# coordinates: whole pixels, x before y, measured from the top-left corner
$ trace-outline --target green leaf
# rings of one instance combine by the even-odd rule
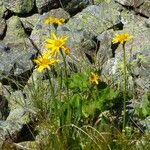
[[[70,82],[69,86],[71,89],[78,90],[82,91],[83,90],[87,88],[88,86],[88,76],[84,73],[78,73],[74,74],[71,76],[69,82],[70,80],[69,84]]]

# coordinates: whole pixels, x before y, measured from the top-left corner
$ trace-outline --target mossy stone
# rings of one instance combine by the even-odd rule
[[[34,0],[14,0],[16,1],[12,0],[4,0],[4,6],[8,9],[15,13],[19,14],[23,14],[28,13],[33,9],[34,5]]]

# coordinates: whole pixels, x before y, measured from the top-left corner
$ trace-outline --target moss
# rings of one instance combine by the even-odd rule
[[[0,17],[3,16],[3,15],[6,10],[6,9],[3,4],[4,3],[0,1]]]
[[[14,0],[4,0],[4,3],[6,7],[7,8],[12,11],[16,13],[22,13],[20,14],[28,13],[33,9],[34,5],[34,0],[29,0],[23,1],[25,0],[15,1],[14,3]]]
[[[4,41],[10,43],[12,42],[16,42],[23,41],[21,40],[28,36],[26,34],[24,30],[24,29],[20,20],[17,16],[14,16],[10,18],[7,23],[7,31],[6,35],[4,39]]]
[[[30,12],[34,6],[34,1],[33,0],[29,0],[25,2],[23,2],[22,11]],[[25,11],[24,9],[25,7]]]

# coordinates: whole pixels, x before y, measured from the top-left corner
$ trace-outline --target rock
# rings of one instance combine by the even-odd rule
[[[37,23],[34,28],[30,37],[38,48],[41,50],[45,48],[44,45],[45,45],[44,40],[45,42],[46,37],[49,37],[50,36],[50,32],[55,32],[55,27],[54,29],[53,25],[45,25],[44,22],[46,19],[46,18],[50,17],[63,18],[67,20],[70,18],[70,15],[65,11],[61,8],[57,9],[55,9],[51,11],[40,16],[40,17]]]
[[[69,0],[68,3],[65,4],[63,1],[62,6],[64,6],[65,10],[71,14],[72,15],[74,15],[81,11],[88,6],[89,6],[90,2],[89,0],[70,0],[72,1]]]
[[[137,24],[135,25],[140,24],[141,26],[141,23],[143,27],[143,24],[148,20],[144,17],[139,16],[141,15],[135,15],[135,12],[134,11],[130,11],[125,9],[121,12],[121,22],[122,22],[124,26],[130,24],[132,24],[132,28],[134,28],[134,24]]]
[[[114,34],[113,30],[108,30],[104,32],[97,37],[98,41],[100,41],[100,46],[97,53],[97,60],[98,58],[97,64],[98,62],[97,66],[101,67],[104,63],[105,62],[109,59],[113,57],[112,49],[111,44],[111,40],[113,36],[113,32]]]
[[[1,82],[0,84],[0,122],[2,120],[6,120],[7,117],[9,113],[8,103],[6,93],[7,93],[8,96],[7,90],[6,92],[5,85],[4,87]]]
[[[31,133],[33,131],[30,131],[29,126],[27,128],[27,124],[29,124],[32,119],[32,118],[35,114],[34,109],[32,105],[32,101],[28,100],[30,99],[25,98],[22,92],[23,91],[14,91],[16,92],[12,92],[10,96],[8,101],[8,105],[10,110],[10,112],[6,120],[4,121],[0,121],[0,139],[3,139],[3,141],[1,140],[0,144],[0,148],[4,141],[7,142],[7,141],[14,142],[19,142],[23,140],[24,139],[30,139]],[[24,129],[25,131],[26,135],[22,134],[22,133]],[[27,133],[28,136],[26,136]]]
[[[5,20],[0,17],[0,39],[2,39],[4,34],[5,34],[6,28],[6,24]]]
[[[30,35],[32,31],[40,17],[40,15],[38,14],[34,14],[34,15],[27,17],[24,18],[24,17],[21,18],[20,16],[20,19],[22,23],[26,33]]]
[[[130,67],[128,76],[129,82],[128,80],[129,85],[128,85],[131,92],[134,88],[134,93],[136,90],[138,97],[140,101],[143,99],[144,92],[145,94],[150,87],[150,79],[149,81],[150,75],[149,71],[150,69],[150,61],[149,63],[150,57],[149,53],[150,47],[150,31],[148,27],[148,19],[145,18],[134,14],[133,11],[123,10],[121,13],[121,20],[123,24],[123,30],[121,31],[117,30],[112,32],[112,34],[120,33],[125,33],[127,32],[134,36],[134,40],[126,43],[127,62],[131,63],[130,64]],[[113,50],[114,54],[114,58],[109,58],[106,62],[102,67],[102,74],[107,77],[117,85],[123,87],[123,52],[121,44],[119,44],[119,46],[112,45]],[[111,35],[107,43],[110,44],[109,41],[110,39],[112,42]],[[141,41],[142,38],[142,43]]]
[[[32,106],[31,104],[32,102],[25,98],[22,92],[23,91],[16,91],[12,93],[8,101],[8,103],[10,111],[8,118],[7,116],[7,121],[11,121],[18,122],[22,124],[28,124],[26,123],[30,122],[30,118],[29,117],[30,112],[32,109],[32,113],[34,112],[32,108],[31,110],[31,105]]]
[[[15,80],[15,77],[18,77],[18,81],[18,82],[25,81],[26,73],[30,73],[29,72],[27,72],[31,70],[33,65],[31,59],[32,54],[37,53],[35,52],[29,52],[26,50],[25,43],[21,43],[15,44],[11,43],[11,45],[9,42],[9,45],[7,45],[9,49],[4,51],[0,49],[0,60],[1,58],[0,67],[0,74],[1,72],[0,78],[1,80],[6,79],[9,77],[13,77],[15,81],[17,78]],[[20,78],[18,76],[20,75]]]
[[[115,1],[125,6],[138,7],[145,1],[143,0],[117,0]]]
[[[117,10],[115,5],[105,4],[103,4],[99,6],[90,6],[86,8],[80,13],[77,14],[64,25],[58,26],[57,31],[58,35],[65,35],[69,36],[69,40],[68,44],[71,49],[75,61],[79,62],[83,62],[83,57],[80,52],[81,50],[86,53],[89,57],[92,57],[91,54],[96,52],[96,47],[97,41],[96,37],[102,33],[106,30],[112,28],[116,25],[120,23],[120,14]],[[41,50],[45,48],[44,46],[44,42],[46,37],[50,37],[50,33],[55,31],[54,27],[51,25],[48,27],[43,24],[45,16],[56,16],[64,18],[68,15],[64,15],[62,14],[67,14],[60,11],[60,12],[56,10],[50,11],[49,15],[48,14],[48,13],[41,17],[38,23],[32,32],[31,37],[31,38],[35,43]],[[51,15],[53,14],[59,14],[57,15]],[[55,13],[55,12],[59,12],[60,13]]]
[[[146,20],[145,23],[146,27],[149,28],[150,28],[150,18]]]
[[[144,1],[144,4],[140,7],[138,11],[139,11],[139,13],[147,17],[150,17],[150,1],[148,0]]]
[[[31,12],[31,11],[34,7],[34,0],[15,0],[17,1],[11,0],[3,0],[4,4],[5,7],[9,10],[15,13],[19,14],[23,14],[24,15],[30,12]]]
[[[20,142],[19,144],[20,148],[28,149],[37,150],[38,149],[37,142],[35,141],[26,141],[24,142]],[[19,148],[19,147],[18,146],[18,148]]]
[[[144,26],[144,22],[142,22],[138,24],[131,23],[124,25],[124,30],[120,32],[122,33],[126,33],[127,32],[133,35],[135,37],[134,38],[133,42],[127,42],[126,45],[126,49],[127,61],[130,65],[130,69],[128,70],[128,74],[129,82],[128,80],[129,85],[128,85],[131,91],[134,89],[134,93],[136,90],[138,97],[138,98],[141,102],[143,96],[148,90],[150,87],[150,71],[149,73],[150,67],[150,42],[150,38],[149,40],[150,33],[149,29]],[[122,46],[120,45],[116,48],[115,53],[115,58],[109,59],[102,68],[103,68],[102,73],[104,76],[111,77],[115,84],[123,86],[123,53]],[[130,29],[134,28],[133,29],[133,30]],[[141,41],[142,38],[142,43]]]
[[[6,10],[6,9],[3,4],[3,0],[0,0],[0,17],[3,17]]]
[[[0,61],[1,59],[0,66],[0,79],[2,80],[12,76],[14,79],[12,80],[19,80],[24,82],[25,78],[30,74],[28,74],[31,70],[33,66],[31,59],[32,54],[34,54],[37,52],[32,49],[32,51],[27,51],[29,45],[29,47],[31,47],[30,42],[27,38],[27,36],[20,20],[17,16],[14,16],[9,19],[7,23],[7,32],[3,42],[0,43]],[[20,76],[20,77],[17,76],[21,75]]]
[[[23,39],[27,37],[27,36],[22,25],[21,21],[20,21],[19,17],[15,16],[11,17],[7,22],[7,32],[5,37],[3,41],[6,43],[15,43],[22,42]]]
[[[124,5],[122,6],[133,7],[133,10],[137,13],[138,13],[144,16],[149,18],[150,16],[150,1],[148,0],[116,0],[116,2],[119,2],[117,3]]]
[[[44,13],[45,17],[51,16],[49,17],[63,18],[66,20],[69,20],[70,18],[70,14],[62,9],[63,8],[57,8],[59,9],[54,9],[49,12],[45,14]]]
[[[36,6],[38,10],[39,14],[40,13],[46,12],[54,8],[58,8],[60,5],[61,4],[57,1],[53,0],[45,0],[47,1],[43,0],[36,0]]]
[[[0,134],[1,132],[0,137],[1,141],[0,139],[1,143],[0,141],[0,149],[2,147],[3,143],[6,139],[10,139],[13,140],[11,141],[16,140],[16,134],[22,129],[23,125],[18,122],[16,122],[12,120],[13,121],[1,121],[0,124]]]
[[[91,33],[96,36],[100,34],[108,29],[112,28],[116,25],[120,23],[120,13],[116,10],[115,5],[103,4],[102,5],[96,6],[90,6],[86,8],[80,13],[79,13],[71,19],[69,21],[66,25],[68,28],[69,29],[73,31],[86,31]],[[62,27],[63,29],[63,26]]]
[[[61,1],[51,0],[36,0],[36,6],[38,10],[39,13],[47,12],[48,11],[55,8],[60,8],[58,7],[64,8],[64,9],[72,14],[72,13],[75,14],[75,13],[80,11],[88,5],[89,5],[89,1],[87,0],[65,0]]]
[[[109,46],[104,48],[104,43],[102,42],[105,42],[101,34],[107,30],[113,28],[119,24],[120,22],[120,13],[116,10],[116,5],[112,4],[107,4],[105,3],[98,6],[89,6],[69,20],[65,25],[58,27],[58,34],[65,34],[69,36],[69,44],[68,44],[71,48],[73,57],[75,60],[75,62],[79,62],[80,63],[85,62],[86,59],[83,57],[85,54],[82,52],[86,52],[86,55],[88,54],[91,56],[87,56],[91,59],[94,59],[92,55],[89,53],[93,53],[95,55],[97,50],[102,48],[103,49],[110,47],[110,44]],[[109,38],[105,37],[105,39],[108,38],[109,40],[111,33],[108,33]],[[108,53],[107,56],[103,56],[106,58],[108,57]],[[78,64],[77,66],[83,66]],[[108,42],[111,44],[111,41]],[[110,51],[110,49],[107,50]],[[83,53],[83,55],[80,54]],[[100,58],[96,59],[99,60],[99,59]]]
[[[139,96],[142,94],[143,96],[150,88],[150,71],[149,73],[150,67],[150,56],[149,51],[150,53],[150,47],[148,47],[146,48],[141,51],[136,52],[134,55],[135,60],[133,60],[134,65],[135,64],[133,68],[132,67],[132,72],[134,76],[135,74],[135,82],[137,87],[136,89]]]
[[[89,61],[93,61],[90,55],[93,55],[96,51],[96,45],[98,41],[97,36],[99,35],[108,29],[112,28],[116,25],[120,23],[120,13],[117,11],[116,6],[114,3],[111,5],[106,3],[99,6],[90,6],[86,8],[80,13],[76,15],[65,24],[58,27],[57,30],[58,35],[66,35],[70,38],[68,44],[71,49],[75,62],[83,62],[83,59],[87,59],[88,58],[83,58],[83,56],[81,56],[81,50],[86,53],[86,54],[91,60]],[[46,14],[42,17],[41,17],[38,23],[32,32],[31,37],[31,38],[35,43],[41,50],[45,48],[44,46],[44,42],[46,37],[50,37],[49,33],[54,32],[55,30],[53,26],[51,25],[48,27],[43,24],[44,20],[44,16],[48,16],[48,14]],[[60,17],[64,18],[64,17],[66,13],[62,13],[56,10],[52,10],[54,11],[50,11],[49,16],[56,16],[51,14],[57,14],[54,12],[59,12],[56,17]]]
[[[104,2],[105,3],[111,3],[112,0],[94,0],[94,4],[97,5],[98,5]],[[92,4],[93,4],[92,0],[91,3]]]

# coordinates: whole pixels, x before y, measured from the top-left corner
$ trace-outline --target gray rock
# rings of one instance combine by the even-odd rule
[[[23,142],[19,142],[18,148],[20,148],[21,150],[21,148],[29,150],[33,149],[31,150],[37,150],[38,148],[36,141],[25,141]]]
[[[146,27],[149,28],[150,28],[150,18],[146,20],[145,23]]]
[[[134,26],[135,25],[140,24],[141,26],[145,26],[144,25],[147,20],[145,17],[141,17],[140,15],[135,15],[135,12],[134,11],[130,11],[125,9],[121,12],[121,21],[124,25],[125,26],[129,24],[133,24],[131,25],[133,30]]]
[[[6,120],[7,117],[9,113],[8,103],[7,99],[5,95],[6,91],[3,85],[2,84],[1,82],[0,84],[0,120]]]
[[[58,1],[52,0],[36,0],[36,6],[38,10],[39,13],[48,12],[46,11],[50,10],[54,8],[58,8],[60,5]]]
[[[48,17],[50,17],[63,18],[67,20],[70,18],[70,15],[65,11],[61,8],[57,9],[55,9],[51,11],[40,16],[40,17],[37,23],[34,28],[30,37],[39,49],[41,50],[45,48],[44,45],[45,45],[44,40],[45,42],[46,37],[49,37],[51,32],[55,32],[55,27],[54,29],[53,25],[45,25],[44,22]]]
[[[29,32],[30,33],[33,29],[40,17],[40,15],[38,14],[34,14],[34,15],[27,17],[20,17],[20,19],[26,32],[28,33]]]
[[[44,14],[46,16],[54,17],[59,18],[64,18],[66,20],[70,19],[70,14],[62,9],[63,8],[57,8],[59,9],[54,9],[49,12]]]
[[[71,13],[78,12],[82,10],[84,8],[89,4],[89,1],[87,0],[65,0],[61,1],[51,0],[36,0],[36,5],[38,9],[38,12],[41,13],[46,12],[52,9],[62,7],[60,8],[64,8],[65,10],[70,12]]]
[[[139,11],[139,13],[147,17],[150,17],[150,1],[148,0],[146,0],[142,6],[140,7],[138,11]]]
[[[86,31],[90,33],[91,33],[96,36],[100,34],[108,29],[112,28],[116,25],[120,23],[120,14],[116,9],[115,5],[103,4],[102,5],[96,6],[90,6],[86,8],[80,13],[79,13],[71,19],[70,20],[67,24],[68,29],[70,29],[73,31]]]
[[[87,58],[83,56],[86,54],[81,55],[81,51],[85,53],[90,57],[94,58],[93,57],[92,55],[96,52],[96,37],[107,30],[108,29],[112,28],[116,25],[120,23],[120,14],[117,10],[115,5],[105,4],[103,4],[99,6],[90,6],[86,8],[80,13],[77,14],[64,25],[62,25],[57,28],[57,32],[58,36],[61,35],[67,35],[69,38],[68,45],[71,49],[73,56],[73,61],[82,63],[84,58],[84,63]],[[49,27],[44,25],[43,23],[44,17],[48,16],[48,14],[46,14],[42,17],[41,17],[38,23],[32,32],[31,37],[31,38],[35,43],[41,50],[44,49],[44,42],[46,37],[50,37],[50,33],[55,31],[54,27],[51,24]],[[59,11],[54,10],[49,12],[50,16],[54,16],[55,12],[59,12]],[[56,17],[60,17],[65,18],[63,17],[68,15],[62,15],[65,14],[60,12]],[[87,61],[89,65],[89,61],[87,60]],[[79,65],[77,66],[81,66],[83,65]],[[103,42],[105,42],[104,39]]]
[[[10,121],[1,121],[0,124],[0,134],[1,132],[0,136],[0,140],[1,138],[0,143],[0,148],[2,148],[3,142],[7,139],[11,139],[13,137],[12,141],[15,140],[17,133],[22,129],[23,125],[20,123],[19,122],[19,121],[16,122],[12,120]]]
[[[138,7],[145,1],[143,0],[116,0],[117,2],[125,6],[129,6]]]
[[[5,20],[0,17],[0,40],[2,38],[5,32],[6,28],[6,24]]]
[[[31,48],[31,46],[28,39],[27,40],[27,36],[22,26],[22,24],[18,17],[16,16],[14,16],[9,19],[7,23],[7,32],[3,42],[0,43],[0,60],[1,58],[0,67],[0,79],[6,78],[9,76],[17,76],[23,74],[31,69],[33,65],[30,58],[31,58],[32,54],[33,54],[37,53],[33,50],[31,51],[27,51],[29,45]],[[22,77],[23,79],[23,76]]]
[[[11,140],[13,142],[17,141],[20,135],[19,133],[20,133],[24,125],[28,124],[31,120],[30,120],[35,114],[34,109],[32,105],[32,101],[31,101],[28,99],[24,98],[22,91],[15,91],[14,93],[13,91],[9,97],[8,102],[8,107],[9,105],[10,112],[6,120],[4,121],[0,121],[0,138],[1,140],[0,145],[0,149],[4,141],[9,140]],[[3,142],[2,140],[3,138]]]
[[[3,4],[3,0],[0,0],[0,17],[3,17],[6,10],[6,9]]]
[[[69,13],[74,15],[75,14],[78,12],[80,12],[80,11],[88,6],[89,6],[90,2],[89,0],[69,0],[66,4],[65,6],[65,3],[60,4],[65,7],[62,7],[66,9],[65,10],[69,12]]]
[[[20,17],[14,16],[10,18],[7,22],[7,32],[5,37],[3,41],[6,43],[18,43],[19,41],[22,42],[22,39],[26,38],[27,36],[25,32],[21,22],[19,18]]]
[[[113,36],[114,33],[113,30],[108,30],[104,32],[97,37],[97,38],[100,42],[100,46],[97,53],[97,61],[98,59],[97,64],[98,62],[97,66],[99,66],[99,70],[101,66],[109,59],[113,57],[113,55],[111,45],[111,40]]]
[[[150,32],[148,28],[144,27],[144,23],[134,24],[134,27],[132,23],[130,24],[126,24],[122,33],[127,32],[133,35],[135,37],[134,38],[133,42],[127,42],[126,45],[126,49],[127,61],[130,65],[130,69],[128,69],[128,85],[131,92],[134,88],[134,92],[136,91],[138,94],[138,99],[141,100],[145,92],[147,92],[150,87],[150,71],[149,73],[150,67],[150,42],[149,35],[150,37]],[[124,82],[123,81],[123,52],[122,47],[120,44],[117,49],[115,51],[115,58],[109,59],[107,62],[103,67],[102,73],[104,76],[111,77],[111,80],[122,87]],[[141,41],[142,38],[142,43]]]
[[[9,99],[8,102],[9,107],[10,111],[8,118],[7,116],[7,121],[14,121],[18,122],[22,124],[25,124],[29,122],[30,121],[29,114],[30,113],[31,113],[30,111],[32,110],[32,113],[33,113],[33,109],[32,109],[31,108],[32,104],[31,106],[32,101],[29,101],[29,99],[24,98],[24,96],[22,92],[23,91],[16,91],[11,94]]]
[[[84,53],[89,54],[92,59],[94,59],[94,58],[90,53],[96,54],[96,50],[100,49],[102,50],[111,46],[106,46],[106,42],[107,43],[104,39],[110,39],[112,33],[108,31],[107,34],[105,31],[112,28],[116,25],[120,23],[120,13],[116,10],[116,5],[112,4],[102,4],[98,6],[90,6],[86,8],[80,13],[79,13],[69,20],[67,24],[63,26],[58,27],[58,33],[66,35],[65,34],[69,36],[69,45],[71,48],[72,54],[75,61],[75,62],[82,63],[80,62],[85,62],[86,58],[84,57]],[[107,56],[103,56],[106,58],[111,55],[109,54],[110,50],[109,48],[107,52]],[[101,35],[104,31],[108,36],[104,35]],[[102,61],[98,58],[97,56],[97,61]],[[80,65],[79,64],[76,66],[81,66],[84,64]],[[111,41],[109,41],[109,44],[111,44]],[[98,65],[101,62],[97,62]],[[100,41],[100,45],[98,44]],[[100,53],[99,56],[101,55]],[[87,63],[86,66],[88,65]]]
[[[24,14],[28,13],[33,9],[34,5],[34,0],[14,0],[16,1],[12,0],[3,0],[4,4],[5,7],[9,10],[10,10],[15,13],[20,14]]]

